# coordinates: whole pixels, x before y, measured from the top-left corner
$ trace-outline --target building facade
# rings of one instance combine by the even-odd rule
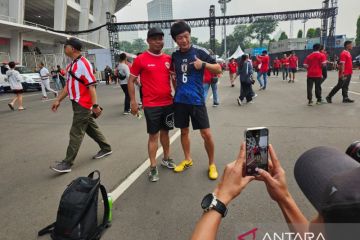
[[[158,20],[166,20],[173,19],[173,15],[172,0],[153,0],[147,4],[148,19],[149,21]],[[169,49],[173,48],[174,47],[174,43],[171,37],[169,29],[163,29],[165,35],[164,38],[165,45],[164,48]]]
[[[18,62],[22,65],[24,57],[24,53],[34,53],[38,55],[45,54],[59,54],[63,52],[63,42],[71,35],[56,33],[45,29],[54,29],[60,31],[78,31],[90,29],[106,23],[106,12],[114,13],[119,10],[132,0],[54,0],[50,1],[46,0],[0,0],[0,62],[11,60]],[[108,36],[106,28],[91,33],[78,35],[77,36],[83,43],[85,49],[98,48],[107,48],[109,44],[108,40]]]

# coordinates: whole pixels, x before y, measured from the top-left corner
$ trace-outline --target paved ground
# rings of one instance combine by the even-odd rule
[[[40,101],[41,96],[36,92],[26,94],[24,101],[27,110],[23,112],[11,112],[6,105],[10,94],[0,95],[0,118],[1,128],[0,141],[1,163],[0,200],[1,224],[0,240],[35,239],[37,231],[55,219],[59,199],[67,184],[76,177],[85,175],[96,168],[102,172],[102,181],[111,192],[132,172],[147,159],[145,125],[145,120],[122,115],[123,95],[119,87],[101,85],[98,89],[100,102],[105,110],[103,117],[97,121],[114,149],[114,154],[106,159],[92,161],[90,157],[98,151],[97,145],[88,138],[84,141],[72,172],[66,175],[56,175],[47,168],[54,161],[63,159],[67,144],[72,112],[68,100],[63,103],[59,112],[54,114],[49,111],[51,101],[45,102]],[[340,94],[334,98],[334,104],[310,107],[306,106],[305,73],[299,73],[299,80],[294,84],[285,83],[279,78],[271,77],[268,90],[264,92],[259,92],[254,104],[239,107],[236,103],[240,86],[231,89],[224,77],[220,84],[221,107],[212,108],[210,98],[208,111],[216,146],[216,161],[221,172],[226,164],[235,159],[246,127],[267,126],[270,130],[270,141],[274,146],[287,173],[289,187],[291,192],[306,216],[311,217],[315,212],[298,188],[293,177],[293,166],[300,154],[311,147],[322,145],[333,146],[343,150],[353,141],[359,139],[360,134],[358,116],[360,100],[360,89],[359,72],[355,72],[350,95],[357,102],[350,105],[342,104]],[[203,196],[212,191],[217,183],[207,179],[207,158],[199,132],[192,132],[192,154],[195,162],[194,167],[179,175],[165,169],[160,169],[160,182],[150,184],[147,179],[147,173],[143,173],[114,204],[113,226],[106,233],[103,239],[188,239],[201,213],[200,202]],[[221,225],[219,239],[235,239],[238,227],[246,223],[261,223],[284,222],[278,206],[269,198],[263,183],[253,182],[229,207],[229,213]],[[173,158],[179,163],[183,158],[180,142],[177,138],[171,146]],[[330,77],[323,86],[325,95],[336,82],[336,73],[330,73]]]

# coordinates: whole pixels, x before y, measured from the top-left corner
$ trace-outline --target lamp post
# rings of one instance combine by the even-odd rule
[[[223,34],[224,42],[224,46],[225,60],[227,57],[227,48],[226,31],[226,25],[225,18],[224,19],[223,26]],[[227,9],[226,4],[230,2],[232,0],[219,0],[218,3],[220,4],[222,13],[223,13],[224,18],[225,17],[226,15],[226,11]]]

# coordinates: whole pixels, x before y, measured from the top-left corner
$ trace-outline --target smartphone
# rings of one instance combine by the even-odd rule
[[[245,133],[246,145],[246,165],[245,169],[246,175],[250,176],[254,176],[258,175],[255,169],[260,168],[268,171],[268,154],[269,136],[269,132],[268,128],[264,127],[260,127],[258,128],[250,128],[246,129]]]

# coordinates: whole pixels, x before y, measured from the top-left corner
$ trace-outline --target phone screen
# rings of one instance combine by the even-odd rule
[[[268,171],[268,146],[269,132],[267,128],[260,128],[258,129],[251,129],[247,130],[245,134],[246,140],[246,175],[258,175],[255,169],[260,168]]]

